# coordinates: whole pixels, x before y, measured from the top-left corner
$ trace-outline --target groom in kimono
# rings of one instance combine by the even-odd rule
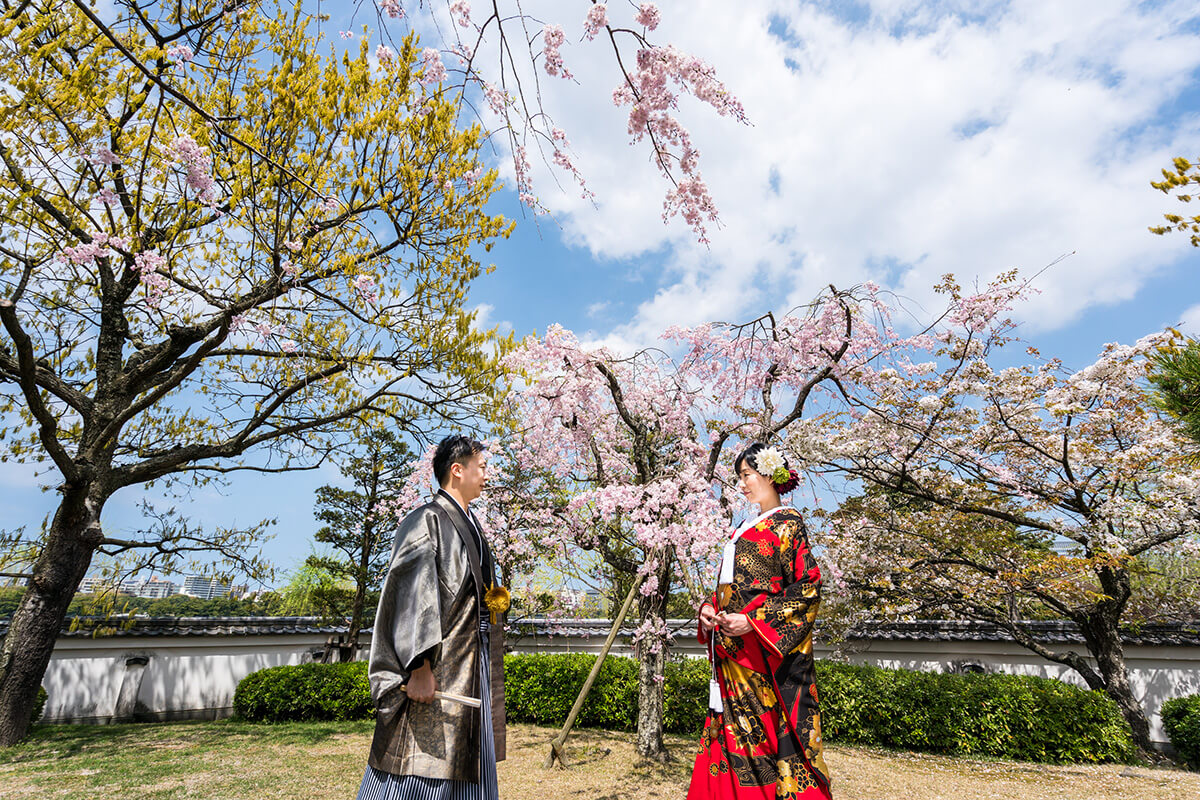
[[[503,612],[507,610],[507,592],[496,584],[491,551],[469,503],[480,496],[486,477],[486,455],[482,443],[464,436],[450,436],[439,443],[433,459],[433,473],[441,488],[431,501],[407,515],[398,526],[375,620],[368,671],[371,693],[377,709],[376,728],[358,800],[491,800],[498,798],[496,764],[505,754],[503,650]],[[447,695],[480,700],[479,708],[450,699]]]

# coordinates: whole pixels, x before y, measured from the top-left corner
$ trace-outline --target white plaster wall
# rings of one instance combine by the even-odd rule
[[[125,670],[125,660],[114,656],[89,658],[62,658],[56,650],[51,659],[42,683],[47,692],[47,700],[42,717],[42,721],[53,721],[64,718],[107,718],[112,716]]]
[[[116,637],[101,639],[60,638],[43,681],[48,697],[42,720],[49,722],[109,722],[116,710],[118,696],[127,672],[126,659],[142,655],[148,658],[137,694],[138,713],[157,718],[221,717],[231,713],[233,695],[239,681],[251,672],[268,667],[311,661],[311,652],[324,645],[325,635],[294,635],[290,636]]]

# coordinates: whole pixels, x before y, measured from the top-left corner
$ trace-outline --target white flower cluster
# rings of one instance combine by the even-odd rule
[[[756,470],[761,474],[769,478],[775,474],[776,470],[786,468],[786,462],[784,458],[776,448],[772,447],[767,447],[755,454],[754,459]]]

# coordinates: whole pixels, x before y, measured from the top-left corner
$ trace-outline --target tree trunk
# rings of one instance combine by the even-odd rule
[[[660,760],[668,760],[669,756],[663,743],[663,720],[664,702],[663,679],[666,656],[666,646],[660,642],[657,649],[652,646],[656,643],[643,640],[639,645],[639,692],[637,738],[636,745],[639,755]]]
[[[19,606],[14,614],[0,653],[0,746],[11,746],[25,738],[37,693],[65,618],[68,607],[91,562],[92,556],[101,539],[99,520],[101,508],[106,498],[82,489],[68,488],[54,518],[44,547],[39,555]]]
[[[664,680],[667,655],[667,642],[656,635],[642,637],[637,646],[637,654],[639,665],[639,694],[636,748],[639,755],[661,761],[668,761],[671,757],[663,742],[664,706]],[[658,577],[658,592],[640,598],[641,619],[659,621],[664,620],[670,587],[669,566],[669,555],[655,572]]]
[[[362,582],[357,580],[352,606],[345,657],[341,659],[345,661],[352,661],[357,658],[358,652],[359,633],[362,626],[365,601],[366,585]]]
[[[1118,626],[1116,622],[1099,615],[1087,619],[1081,628],[1087,642],[1088,649],[1096,660],[1096,666],[1102,681],[1102,686],[1097,687],[1113,700],[1130,726],[1134,743],[1140,749],[1142,758],[1151,759],[1156,750],[1150,738],[1149,723],[1141,704],[1134,695],[1130,683]]]
[[[364,601],[368,586],[371,558],[374,551],[376,537],[374,515],[378,504],[379,494],[379,483],[382,466],[380,454],[376,451],[372,455],[372,471],[369,481],[367,501],[363,516],[358,555],[359,559],[355,571],[355,593],[353,597],[347,644],[343,654],[342,661],[352,661],[357,658],[359,634],[363,623]]]

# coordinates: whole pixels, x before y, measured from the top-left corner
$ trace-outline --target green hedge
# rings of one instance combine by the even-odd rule
[[[982,755],[1053,763],[1076,762],[1129,761],[1135,755],[1129,728],[1114,704],[1106,696],[1054,680],[1006,675],[952,675],[817,662],[824,739],[831,742],[872,745],[955,755]],[[594,660],[594,655],[506,655],[506,707],[509,720],[561,726]],[[637,724],[637,665],[628,658],[611,657],[604,665],[577,723],[581,726],[633,731]],[[672,661],[667,666],[665,730],[693,734],[702,728],[707,707],[708,665],[702,659]]]
[[[1161,716],[1164,728],[1180,759],[1194,769],[1200,769],[1200,695],[1191,695],[1166,701],[1161,708]]]
[[[1050,763],[1128,761],[1135,755],[1129,728],[1114,704],[1103,695],[1050,679],[1005,675],[952,675],[817,662],[824,739],[831,742],[870,745],[953,755],[980,755]],[[254,721],[363,719],[372,715],[365,662],[346,664],[311,664],[265,669],[245,677],[233,697],[236,715]],[[561,726],[596,658],[586,654],[506,655],[506,710],[509,721]],[[577,721],[580,726],[633,732],[637,721],[637,665],[631,658],[608,657]],[[664,730],[695,735],[702,728],[706,712],[709,671],[705,659],[680,659],[667,662]],[[1163,705],[1164,724],[1181,753],[1200,753],[1200,698],[1193,697]]]
[[[1104,695],[1051,679],[1000,674],[953,675],[818,662],[818,678],[824,738],[829,741],[882,746],[954,755],[982,755],[1048,763],[1129,761],[1135,756],[1130,729],[1114,703]]]
[[[313,663],[269,668],[253,672],[240,681],[234,695],[234,711],[236,716],[250,721],[267,722],[364,719],[373,714],[365,661],[341,664]]]
[[[586,654],[531,654],[505,656],[506,712],[509,720],[554,726],[563,724],[595,660],[595,656]],[[606,659],[577,720],[578,726],[627,731],[636,730],[638,701],[638,671],[636,662],[629,658],[613,656]],[[702,728],[707,704],[709,669],[706,661],[695,659],[668,661],[665,678],[664,730],[677,733],[698,733]]]

